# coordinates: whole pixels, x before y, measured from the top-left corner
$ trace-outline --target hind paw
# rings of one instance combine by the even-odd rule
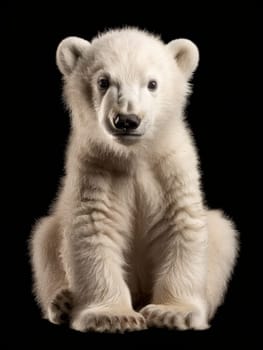
[[[69,321],[69,317],[73,304],[73,299],[72,295],[70,291],[66,289],[63,289],[58,293],[50,304],[48,308],[48,317],[49,321],[55,324],[59,324],[66,323]]]

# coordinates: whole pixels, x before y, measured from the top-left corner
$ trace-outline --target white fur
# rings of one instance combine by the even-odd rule
[[[186,39],[175,40],[167,45],[154,36],[136,29],[129,28],[107,32],[90,42],[77,38],[66,38],[59,46],[57,52],[57,64],[64,77],[64,96],[72,116],[72,130],[67,152],[66,175],[49,217],[40,220],[33,233],[31,244],[32,261],[35,281],[35,294],[44,314],[51,322],[59,323],[64,320],[65,312],[69,314],[71,327],[78,330],[114,331],[137,330],[150,326],[184,329],[204,329],[222,301],[237,253],[237,238],[231,222],[218,211],[207,211],[203,203],[196,150],[191,136],[183,117],[183,112],[187,95],[190,91],[188,81],[198,64],[198,49],[193,43]],[[134,139],[113,136],[112,119],[118,113],[136,114],[142,120],[138,130],[142,135]],[[98,88],[98,78],[108,76],[111,83],[107,91],[103,92]],[[158,84],[156,91],[151,91],[146,87],[153,78]]]

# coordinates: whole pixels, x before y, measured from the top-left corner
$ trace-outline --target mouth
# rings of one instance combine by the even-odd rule
[[[113,133],[113,135],[115,138],[117,142],[128,145],[131,144],[136,143],[142,135],[143,134],[129,132],[125,131],[121,132],[117,132]]]
[[[123,137],[130,137],[134,138],[142,136],[143,135],[138,133],[124,132],[119,132],[117,133],[113,133],[113,136],[122,138]]]

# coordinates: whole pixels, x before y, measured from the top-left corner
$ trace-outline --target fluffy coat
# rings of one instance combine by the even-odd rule
[[[64,78],[64,97],[71,114],[72,128],[66,156],[66,172],[60,191],[48,217],[41,219],[34,228],[31,241],[31,252],[35,286],[35,294],[44,316],[54,323],[61,323],[68,320],[72,328],[81,331],[95,330],[111,332],[142,329],[153,326],[183,329],[206,329],[217,308],[222,302],[237,254],[237,235],[231,222],[219,211],[210,211],[205,208],[201,187],[197,152],[191,135],[184,119],[184,107],[190,91],[189,80],[198,64],[199,56],[197,47],[190,40],[178,39],[166,44],[151,34],[132,28],[108,31],[90,42],[73,36],[63,40],[57,50],[57,64]],[[119,114],[136,116],[140,123],[134,134],[117,134],[114,121]]]

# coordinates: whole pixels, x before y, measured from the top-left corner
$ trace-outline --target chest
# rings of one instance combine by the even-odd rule
[[[140,222],[140,227],[144,229],[157,219],[163,213],[165,205],[164,189],[157,175],[151,168],[146,165],[142,165],[139,169],[136,175],[136,179],[134,182],[135,202],[137,215],[137,218]]]

